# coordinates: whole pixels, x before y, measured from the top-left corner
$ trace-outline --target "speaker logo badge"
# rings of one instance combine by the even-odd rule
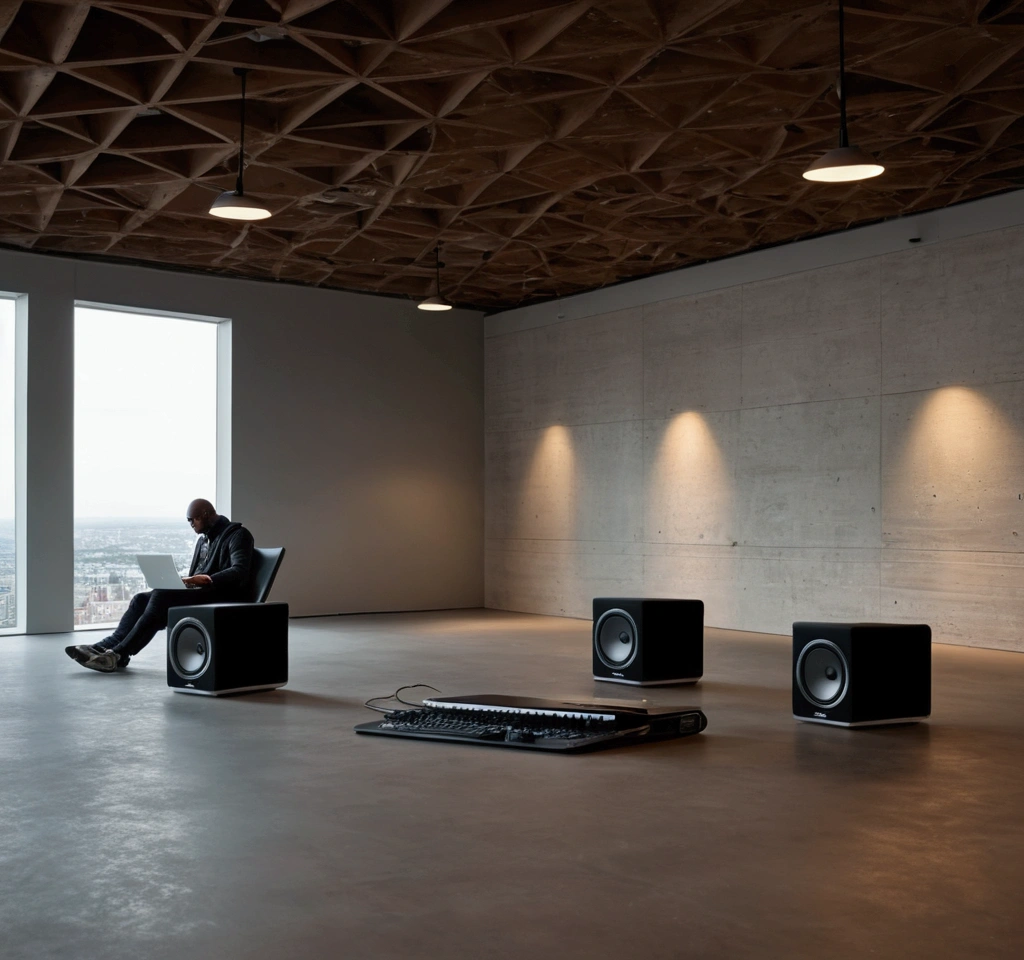
[[[812,714],[817,718],[826,718],[827,714],[823,712],[817,711],[816,711]]]

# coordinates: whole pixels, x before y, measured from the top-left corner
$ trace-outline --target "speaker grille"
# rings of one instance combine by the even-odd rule
[[[629,666],[635,658],[639,648],[637,627],[632,617],[623,609],[610,609],[600,616],[595,625],[594,632],[595,651],[600,661],[610,669],[621,670]]]
[[[800,691],[807,700],[814,704],[824,707],[834,706],[845,697],[849,683],[849,670],[846,658],[842,651],[836,644],[824,639],[818,639],[806,645],[799,655],[795,670],[795,678]]]
[[[205,625],[197,619],[186,617],[175,624],[168,639],[168,651],[172,668],[182,679],[193,680],[203,675],[211,663],[211,641]]]

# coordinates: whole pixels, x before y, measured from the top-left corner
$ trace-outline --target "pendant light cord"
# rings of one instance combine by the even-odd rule
[[[240,142],[238,164],[238,170],[236,182],[236,195],[242,196],[243,192],[244,145],[245,137],[245,116],[246,78],[248,69],[236,67],[233,72],[241,78],[240,135]]]
[[[439,254],[440,246],[438,243],[435,248],[436,276],[436,294],[438,297],[442,297],[440,285],[440,263]]]
[[[839,0],[839,31],[840,63],[839,86],[840,122],[840,136],[839,147],[844,148],[849,146],[847,127],[846,104],[845,61],[844,26],[844,7],[843,0]]]

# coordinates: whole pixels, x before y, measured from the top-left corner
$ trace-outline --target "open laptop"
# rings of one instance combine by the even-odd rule
[[[171,554],[138,554],[137,560],[146,580],[147,586],[151,589],[189,589],[178,573]]]

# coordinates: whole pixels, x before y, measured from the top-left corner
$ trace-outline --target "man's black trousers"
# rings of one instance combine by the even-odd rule
[[[123,655],[134,656],[150,642],[157,632],[167,626],[168,612],[172,607],[227,602],[233,598],[213,587],[202,587],[193,589],[157,589],[136,594],[131,600],[127,609],[113,633],[95,646]]]

